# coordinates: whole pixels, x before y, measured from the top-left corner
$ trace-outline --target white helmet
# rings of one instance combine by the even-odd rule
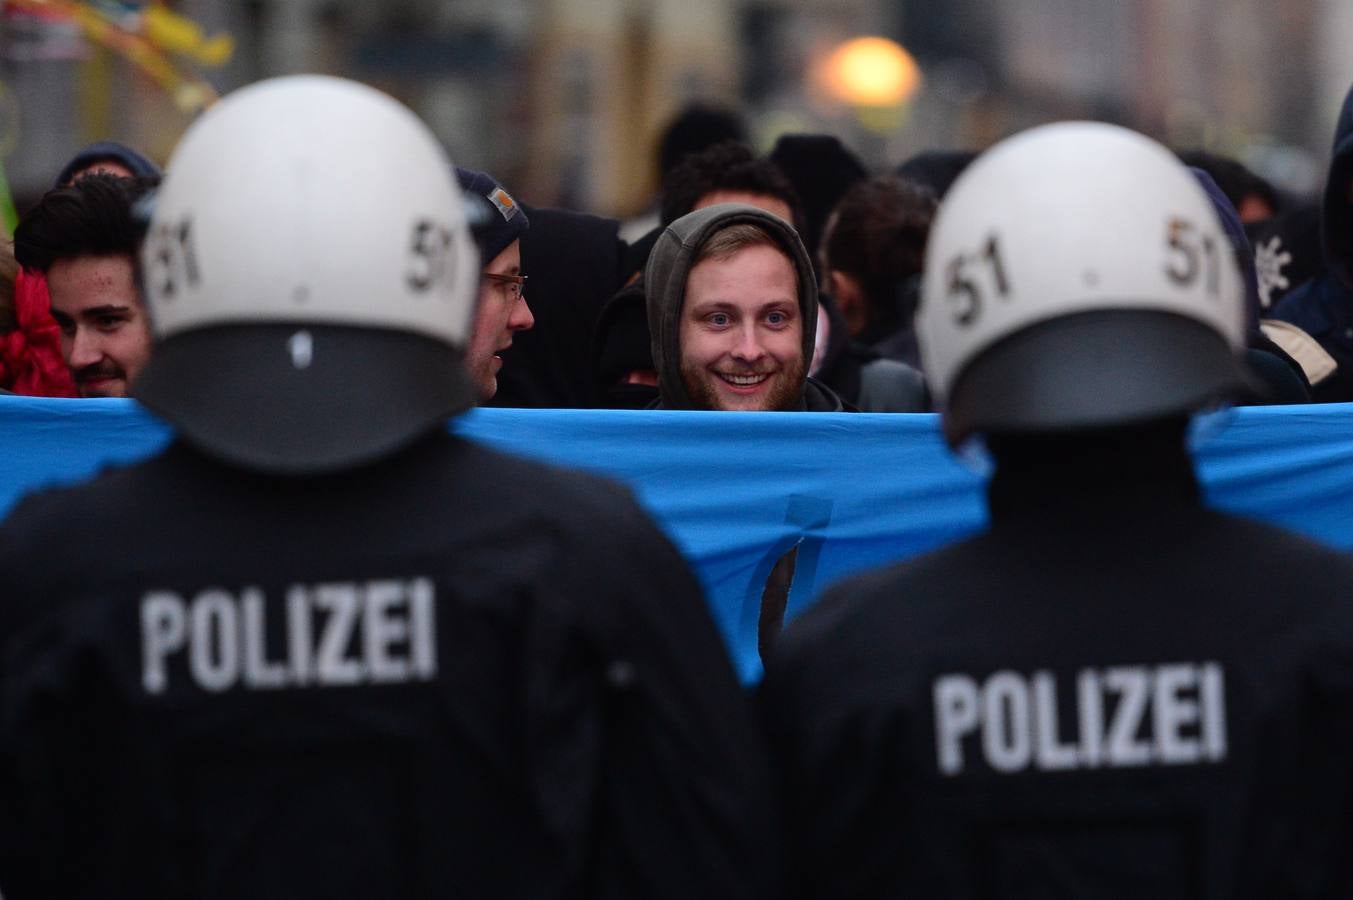
[[[1050,432],[1129,423],[1195,410],[1247,386],[1239,358],[1244,342],[1243,288],[1234,253],[1209,197],[1190,172],[1168,150],[1140,134],[1108,124],[1077,122],[1038,127],[1009,138],[985,153],[956,181],[939,210],[929,240],[917,330],[925,370],[944,413],[945,437],[954,445],[975,432]]]
[[[474,402],[474,390],[460,363],[473,315],[479,265],[450,163],[435,137],[406,107],[372,88],[337,78],[300,75],[261,82],[227,96],[189,129],[169,162],[142,253],[146,299],[159,345],[133,388],[135,395],[175,424],[189,442],[229,462],[267,471],[315,473],[367,462],[402,446]]]

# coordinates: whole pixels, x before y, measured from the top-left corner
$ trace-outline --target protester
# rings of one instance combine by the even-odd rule
[[[923,377],[919,370],[898,361],[883,358],[875,351],[851,339],[846,324],[835,307],[833,297],[823,292],[819,297],[815,350],[808,374],[834,391],[850,408],[863,412],[930,412],[930,401]]]
[[[51,316],[45,289],[38,289],[36,276],[23,270],[15,260],[10,242],[0,242],[0,392],[29,396],[76,397],[73,380],[62,355],[60,330]]]
[[[992,521],[986,533],[838,585],[788,628],[769,660],[761,697],[769,743],[778,758],[791,843],[786,865],[794,897],[934,897],[1277,897],[1342,889],[1350,822],[1342,790],[1353,749],[1346,662],[1353,653],[1353,563],[1302,538],[1205,508],[1186,446],[1189,414],[1243,389],[1244,297],[1230,254],[1205,255],[1227,239],[1204,190],[1164,147],[1114,125],[1071,123],[1034,129],[993,147],[956,182],[939,212],[928,247],[919,328],[923,358],[942,407],[944,436],[955,447],[982,436],[996,468],[987,491]]]
[[[504,362],[497,395],[486,405],[541,408],[589,408],[596,405],[593,362],[594,324],[605,302],[621,288],[625,244],[618,236],[618,222],[614,219],[559,209],[526,206],[532,226],[521,238],[522,269],[530,275],[530,306],[537,324],[529,331],[516,332],[512,346],[502,354]]]
[[[926,151],[915,155],[898,166],[895,172],[899,177],[915,185],[929,189],[937,199],[942,201],[955,180],[961,175],[978,155],[972,151]]]
[[[654,404],[658,396],[658,377],[651,352],[651,336],[647,321],[646,300],[642,284],[637,280],[618,292],[603,308],[597,319],[594,343],[596,383],[596,404],[605,408],[628,409],[644,409]]]
[[[1235,159],[1198,149],[1181,152],[1179,156],[1188,165],[1206,172],[1236,210],[1242,223],[1249,225],[1271,219],[1282,207],[1277,190],[1267,181]]]
[[[747,130],[741,114],[729,108],[703,103],[695,103],[687,106],[677,113],[663,130],[658,146],[657,159],[660,176],[664,178],[690,156],[701,152],[717,144],[729,141],[744,143],[748,140]]]
[[[802,203],[795,220],[800,222],[800,233],[814,263],[818,283],[823,286],[818,317],[817,344],[810,373],[837,393],[848,404],[864,412],[923,412],[930,407],[923,380],[915,362],[891,358],[859,339],[858,331],[849,324],[853,297],[841,298],[821,263],[822,243],[830,229],[831,216],[840,199],[868,176],[863,164],[837,138],[827,135],[793,134],[780,137],[768,158],[785,172]]]
[[[646,373],[658,370],[650,355],[651,338],[646,321],[641,335],[635,333],[634,307],[646,308],[646,286],[641,275],[654,247],[668,226],[691,211],[722,203],[745,203],[764,210],[797,227],[802,218],[797,195],[792,186],[774,164],[759,158],[744,144],[736,141],[724,141],[688,155],[665,176],[659,226],[628,247],[621,268],[626,275],[623,287],[603,309],[607,318],[598,313],[594,330],[593,364],[597,396],[603,405],[632,408],[647,396],[650,403],[657,394],[646,390],[649,380]],[[616,328],[617,316],[624,318],[630,327]],[[614,363],[624,360],[622,368],[613,369]]]
[[[81,397],[126,397],[130,386],[150,359],[152,348],[150,326],[137,283],[135,257],[142,232],[133,215],[133,206],[154,184],[150,181],[101,173],[86,175],[67,187],[52,189],[20,222],[14,237],[14,253],[22,268],[45,277],[53,316],[62,333],[61,351]]]
[[[69,160],[55,179],[54,187],[66,187],[84,175],[100,173],[129,178],[140,178],[158,181],[163,174],[157,165],[142,153],[121,143],[110,141],[99,141],[84,147]]]
[[[1239,215],[1233,204],[1206,171],[1192,166],[1191,171],[1209,196],[1240,270],[1245,301],[1246,348],[1244,361],[1255,377],[1254,389],[1237,400],[1248,405],[1297,404],[1310,402],[1310,384],[1300,363],[1265,333],[1261,326],[1261,307],[1254,255]]]
[[[893,176],[883,176],[858,184],[842,199],[829,220],[821,252],[823,279],[844,319],[852,339],[866,345],[883,356],[918,368],[920,363],[913,326],[924,252],[936,204],[930,192]]]
[[[662,408],[779,411],[843,411],[842,402],[830,390],[806,376],[812,354],[817,314],[817,294],[812,267],[796,231],[786,220],[752,206],[730,203],[706,207],[678,219],[665,229],[650,255],[645,273],[648,319]]]
[[[1303,364],[1312,386],[1312,397],[1317,402],[1342,402],[1353,400],[1353,268],[1353,151],[1353,89],[1346,96],[1336,127],[1329,173],[1323,198],[1321,230],[1325,270],[1302,286],[1292,290],[1267,313],[1271,318],[1287,323],[1292,328],[1267,332]],[[1305,345],[1312,338],[1324,354],[1311,354]]]
[[[3,369],[0,373],[0,385],[7,385],[12,392],[27,396],[72,397],[78,396],[70,371],[66,367],[61,350],[61,331],[51,313],[51,303],[45,275],[38,271],[20,269],[14,280],[18,325],[4,336]],[[113,141],[100,141],[83,148],[63,168],[54,182],[54,188],[66,187],[83,175],[99,173],[128,178],[145,178],[155,182],[162,173],[155,164],[136,150]]]
[[[446,418],[473,405],[479,387],[463,364],[480,269],[449,163],[432,133],[398,102],[351,81],[304,75],[260,83],[224,98],[191,127],[170,162],[143,256],[158,346],[134,393],[175,428],[177,439],[151,459],[21,501],[0,532],[0,887],[7,900],[74,897],[566,897],[778,897],[769,850],[775,840],[762,755],[720,636],[680,555],[620,486],[508,457],[448,433]]]
[[[651,352],[658,383],[657,408],[695,410],[844,412],[841,398],[806,374],[813,353],[818,307],[815,275],[797,232],[785,219],[745,204],[717,204],[685,215],[666,228],[652,251],[645,272],[648,321],[652,329]],[[772,568],[762,600],[759,621],[760,646],[765,649],[780,631],[797,555],[793,549]]]
[[[770,161],[756,156],[747,145],[731,141],[715,145],[699,153],[688,156],[683,163],[674,168],[664,181],[660,223],[664,228],[691,211],[722,203],[742,203],[756,206],[774,214],[799,229],[802,225],[802,212],[798,194],[780,169]]]
[[[748,140],[747,128],[741,113],[733,109],[701,102],[687,104],[671,118],[661,131],[654,154],[657,182],[660,186],[673,170],[691,156],[723,142],[730,141],[746,144]],[[619,232],[621,239],[627,242],[639,240],[661,225],[656,198],[651,210],[622,224]]]
[[[771,213],[798,230],[805,220],[795,189],[773,163],[756,157],[746,146],[726,142],[689,157],[669,178],[663,204],[663,221],[669,224],[690,212],[725,203],[744,203]],[[878,355],[848,342],[839,332],[833,342],[830,330],[824,328],[821,342],[809,355],[813,373],[850,408],[876,412],[922,411],[927,407],[919,373],[909,368],[878,359]],[[632,327],[632,311],[647,291],[643,278],[628,284],[608,305],[605,319],[598,318],[595,357],[597,366],[606,365],[607,371],[597,371],[597,389],[604,404],[630,408],[644,395],[648,373],[659,369],[646,355]],[[647,259],[661,232],[657,232],[631,247],[631,265]],[[825,322],[831,310],[827,307],[812,313],[813,322]],[[617,329],[622,318],[630,325]]]
[[[515,200],[492,176],[486,173],[457,168],[456,175],[462,190],[471,195],[479,206],[480,217],[474,231],[482,265],[473,325],[467,346],[465,362],[477,387],[481,402],[492,399],[498,391],[498,374],[505,362],[499,354],[511,347],[515,333],[532,329],[535,320],[525,295],[527,278],[522,269],[520,239],[530,226],[528,217]]]
[[[1246,232],[1254,249],[1261,306],[1266,316],[1290,291],[1302,286],[1324,270],[1324,259],[1320,237],[1321,204],[1314,202],[1296,202],[1289,205],[1272,218],[1246,225]]]
[[[800,199],[802,208],[802,225],[800,232],[812,260],[817,260],[828,217],[841,199],[853,186],[867,178],[868,174],[862,162],[834,136],[822,134],[787,134],[778,138],[767,159],[784,173]],[[823,280],[819,272],[819,283]]]

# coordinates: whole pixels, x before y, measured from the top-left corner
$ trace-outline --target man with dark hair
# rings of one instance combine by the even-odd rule
[[[834,299],[852,339],[876,349],[881,355],[919,367],[919,358],[912,326],[928,234],[937,205],[931,192],[894,176],[881,176],[855,186],[846,194],[828,222],[820,256],[824,283]]]
[[[792,185],[775,164],[757,156],[744,144],[734,141],[726,141],[689,156],[664,179],[660,224],[666,226],[691,211],[719,203],[746,203],[770,211],[797,228],[801,227],[800,200]]]
[[[50,190],[19,224],[14,237],[15,256],[25,269],[46,275],[52,313],[62,331],[62,353],[82,397],[121,397],[151,357],[152,337],[137,283],[134,262],[141,236],[131,208],[155,182],[101,173],[84,176],[69,186]]]
[[[740,115],[728,109],[698,104],[693,104],[676,115],[664,130],[659,142],[658,159],[660,175],[664,177],[691,155],[724,141],[746,141],[746,128]]]

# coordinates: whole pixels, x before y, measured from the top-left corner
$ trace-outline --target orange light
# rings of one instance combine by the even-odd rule
[[[886,38],[870,36],[853,39],[836,48],[826,62],[825,71],[827,86],[836,99],[855,106],[887,107],[900,105],[912,96],[920,86],[921,72],[913,57],[897,43]]]

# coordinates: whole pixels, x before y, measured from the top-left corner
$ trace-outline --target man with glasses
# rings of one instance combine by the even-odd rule
[[[503,363],[500,353],[511,346],[514,332],[532,329],[535,319],[524,297],[526,277],[521,271],[520,235],[530,226],[527,215],[506,190],[489,174],[456,167],[456,174],[463,192],[480,201],[479,220],[473,230],[484,262],[471,337],[466,348],[465,361],[482,402],[491,399],[497,391],[497,375]]]

